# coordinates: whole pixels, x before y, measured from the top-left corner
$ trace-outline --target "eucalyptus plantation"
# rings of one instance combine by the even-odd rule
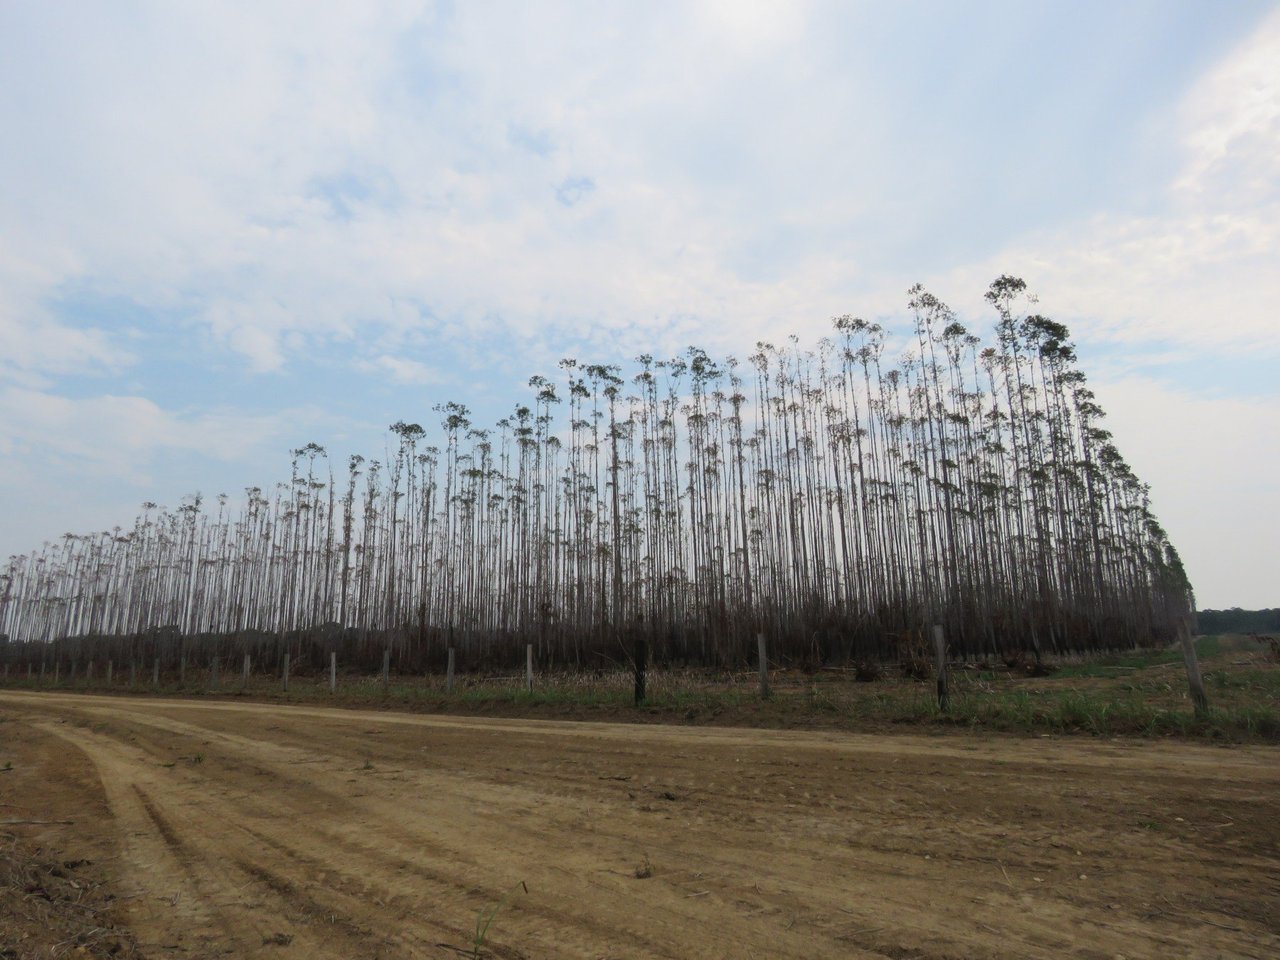
[[[400,670],[441,665],[452,646],[472,665],[515,664],[530,643],[544,662],[583,666],[620,662],[643,651],[658,662],[738,665],[753,661],[761,633],[775,659],[813,663],[898,657],[941,622],[954,652],[976,656],[1093,650],[1172,642],[1191,616],[1192,594],[1176,552],[1150,509],[1148,492],[1113,444],[1063,325],[1031,312],[1021,280],[1001,276],[986,293],[997,319],[989,345],[963,326],[945,304],[918,286],[909,293],[914,327],[900,342],[878,324],[838,317],[831,335],[810,346],[760,343],[744,361],[692,348],[668,360],[639,356],[631,369],[565,358],[554,374],[532,377],[529,398],[491,428],[476,427],[463,403],[439,403],[430,428],[398,420],[382,460],[353,456],[336,468],[316,443],[294,450],[290,477],[267,492],[252,486],[237,506],[223,495],[212,511],[198,494],[169,511],[147,503],[131,529],[65,537],[10,561],[0,575],[0,627],[9,660],[186,662],[248,654],[263,663],[287,656],[320,668],[333,650],[372,668],[388,649]]]

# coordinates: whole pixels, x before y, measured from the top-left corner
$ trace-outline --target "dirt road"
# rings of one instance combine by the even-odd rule
[[[895,736],[445,718],[274,705],[2,692],[0,736],[35,744],[57,795],[3,794],[3,817],[48,816],[98,790],[106,817],[65,827],[67,842],[112,839],[118,852],[116,878],[144,957],[394,958],[472,956],[478,916],[501,904],[481,954],[509,958],[1128,957],[1270,957],[1280,955],[1280,752],[1273,748],[1037,739]]]

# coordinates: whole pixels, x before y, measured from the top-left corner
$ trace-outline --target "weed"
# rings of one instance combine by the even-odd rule
[[[636,879],[647,879],[653,876],[653,868],[650,860],[646,853],[641,864],[635,868],[634,875]]]
[[[0,772],[8,772],[13,770],[13,766],[12,761],[5,761],[2,768],[0,766]]]
[[[1202,658],[1215,656],[1223,652],[1223,639],[1221,635],[1207,635],[1199,637],[1195,641],[1195,645],[1198,656]]]
[[[900,672],[904,678],[918,680],[928,680],[932,675],[932,666],[928,660],[921,656],[914,656],[903,659],[899,664]]]
[[[859,682],[874,682],[880,680],[884,675],[883,667],[878,662],[872,661],[859,661],[855,666],[855,679]]]
[[[472,956],[474,960],[480,960],[481,952],[491,924],[504,905],[520,890],[528,895],[528,889],[525,881],[521,881],[497,903],[486,918],[483,907],[477,916]]]
[[[200,764],[204,762],[205,758],[204,753],[195,753],[191,758],[191,764]]]

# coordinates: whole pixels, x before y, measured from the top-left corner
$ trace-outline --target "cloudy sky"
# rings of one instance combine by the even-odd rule
[[[1257,2],[916,2],[350,3],[8,2],[0,10],[0,558],[55,536],[129,524],[140,503],[268,485],[288,474],[288,450],[314,440],[336,454],[381,452],[389,422],[430,419],[434,403],[456,399],[492,421],[529,394],[523,382],[567,354],[604,363],[691,345],[745,354],[757,338],[819,337],[833,315],[852,313],[905,327],[905,289],[919,280],[981,330],[991,327],[980,294],[1002,272],[1024,277],[1046,313],[1069,325],[1119,447],[1151,489],[1156,510],[1185,558],[1202,607],[1280,605],[1280,4]]]

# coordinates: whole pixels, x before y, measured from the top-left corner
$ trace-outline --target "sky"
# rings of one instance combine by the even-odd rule
[[[673,354],[692,344],[744,356],[758,339],[817,341],[835,315],[854,314],[907,330],[906,289],[920,281],[981,333],[993,326],[981,292],[1001,273],[1024,278],[1043,312],[1068,325],[1119,449],[1151,490],[1154,509],[1184,559],[1201,608],[1280,606],[1280,3],[1270,2],[958,2],[333,3],[12,2],[0,8],[0,558],[29,551],[47,539],[129,525],[143,500],[176,506],[185,493],[237,493],[288,477],[289,450],[316,441],[334,456],[381,453],[392,421],[432,422],[435,403],[458,400],[490,423],[530,396],[525,381],[567,355],[599,363]]]

